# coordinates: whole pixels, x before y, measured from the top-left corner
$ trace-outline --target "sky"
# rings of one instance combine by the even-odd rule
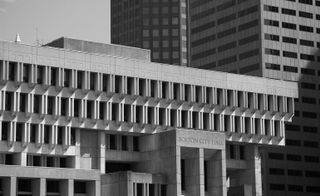
[[[63,36],[73,38],[106,43],[110,43],[110,0],[0,0],[0,40],[14,41],[16,34],[19,33],[23,44],[36,44],[38,39],[38,43],[46,43]]]

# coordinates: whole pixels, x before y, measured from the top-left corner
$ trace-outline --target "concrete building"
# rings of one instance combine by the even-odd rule
[[[279,147],[285,144],[285,122],[291,121],[294,114],[294,99],[298,97],[297,83],[277,80],[154,63],[150,61],[150,51],[136,48],[96,43],[65,38],[61,38],[42,47],[0,41],[0,194],[5,196],[28,195],[43,195],[82,196],[86,195],[139,196],[167,196],[182,195],[203,196],[262,195],[261,168],[261,146]]]
[[[264,155],[264,187],[265,195],[320,195],[320,189],[320,143],[320,126],[319,122],[320,88],[319,78],[320,74],[319,66],[320,60],[320,0],[281,0],[277,1],[263,0],[259,1],[253,0],[191,0],[186,2],[187,8],[188,33],[187,40],[189,59],[189,66],[205,69],[259,76],[270,78],[299,82],[299,99],[295,99],[296,109],[296,114],[292,124],[287,124],[287,138],[286,147],[281,149],[268,149]],[[154,3],[156,7],[162,5]],[[179,1],[169,0],[173,2]]]

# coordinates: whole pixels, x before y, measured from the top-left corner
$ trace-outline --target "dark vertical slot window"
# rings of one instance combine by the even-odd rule
[[[22,142],[22,137],[23,129],[24,127],[22,123],[17,123],[16,128],[16,141],[18,142]]]
[[[155,80],[151,80],[151,97],[155,97],[156,95],[156,88],[157,82]]]
[[[229,147],[230,159],[235,159],[235,149],[233,145],[230,145]]]
[[[50,125],[45,125],[44,128],[44,142],[45,144],[49,144],[50,140],[50,127],[51,129]]]
[[[56,98],[48,96],[48,101],[47,110],[49,111],[47,111],[49,115],[53,115],[54,111],[55,99]],[[76,106],[75,108],[77,108]]]
[[[80,115],[79,110],[80,112],[80,100],[76,99],[74,99],[74,117],[79,117]]]
[[[96,75],[96,73],[91,73],[90,76],[90,90],[95,90]]]
[[[36,141],[37,129],[37,125],[35,124],[31,124],[30,127],[30,141],[31,143],[35,143]]]
[[[63,128],[64,127],[58,126],[58,144],[61,145],[62,145],[63,141]]]
[[[82,89],[82,85],[84,72],[82,71],[78,71],[77,74],[77,87],[78,89]]]
[[[239,147],[240,153],[240,159],[243,160],[245,159],[245,150],[244,146],[240,145]]]
[[[114,121],[118,121],[119,120],[119,116],[117,115],[119,115],[118,111],[119,113],[119,105],[116,103],[112,103],[112,120]],[[138,106],[137,109],[138,111]],[[138,115],[137,118],[138,120]]]
[[[87,100],[87,118],[92,118],[93,117],[92,110],[94,103],[93,105],[93,101]]]
[[[12,107],[13,109],[12,99],[13,101],[13,93],[11,92],[6,92],[6,98],[5,103],[6,101],[5,105],[6,103],[5,108],[5,110],[10,111],[11,109]]]
[[[58,72],[58,68],[52,68],[51,71],[51,84],[52,86],[56,86],[57,85],[57,81],[58,77],[57,78]]]
[[[204,161],[204,185],[205,191],[208,191],[208,161]]]
[[[71,80],[72,76],[71,75],[72,71],[69,69],[65,69],[64,72],[64,86],[66,87],[70,87],[71,85]]]
[[[2,140],[6,141],[8,138],[8,131],[9,133],[10,126],[9,122],[7,122],[3,121],[2,124],[2,131],[1,140]]]
[[[37,66],[37,83],[39,84],[43,84],[44,82],[44,78],[43,80],[44,76],[44,71],[45,67],[41,66]]]
[[[107,92],[109,83],[108,82],[108,75],[107,74],[103,74],[103,85],[102,83],[103,88],[102,86],[103,91]]]
[[[131,120],[131,105],[125,104],[124,105],[124,121],[126,122],[130,122]]]
[[[20,109],[19,107],[20,110],[18,111],[22,112],[26,112],[26,106],[27,94],[21,93],[20,96]]]
[[[29,78],[31,66],[30,64],[23,64],[23,82],[28,83],[29,82]]]
[[[109,139],[110,147],[111,150],[116,150],[116,135],[109,135]]]
[[[121,87],[121,81],[122,77],[121,76],[117,76],[116,74],[115,79],[115,93],[120,93]]]
[[[123,151],[127,151],[128,150],[127,137],[128,136],[121,136],[121,140],[122,148]]]
[[[186,173],[185,168],[186,170],[185,165],[185,160],[183,159],[181,159],[181,189],[182,191],[186,190],[186,184],[185,179],[186,181],[185,177]]]
[[[16,76],[14,75],[16,75],[15,72],[16,74],[17,64],[18,66],[17,62],[9,62],[9,76],[8,80],[13,81],[15,81]]]
[[[104,113],[105,103],[104,102],[100,102],[99,107],[99,119],[102,120],[104,119]]]
[[[139,137],[137,136],[133,136],[133,151],[137,151],[138,153],[139,149]]]
[[[68,106],[67,101],[68,103],[68,99],[67,98],[63,98],[62,96],[61,101],[61,116],[66,116],[67,114]]]
[[[139,79],[139,95],[141,96],[145,96],[146,95],[145,90],[145,81],[146,83],[145,79]]]
[[[34,111],[32,112],[39,114],[41,109],[41,95],[34,95]]]

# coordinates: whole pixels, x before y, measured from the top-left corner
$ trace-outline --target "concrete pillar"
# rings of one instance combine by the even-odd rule
[[[198,196],[203,196],[205,195],[204,184],[204,150],[202,149],[192,149],[192,152],[191,152],[193,156],[185,159],[185,181],[186,193],[187,195]]]
[[[208,192],[210,196],[227,196],[226,181],[226,157],[225,150],[220,150],[215,153],[215,155],[211,158],[213,159],[208,160],[208,173],[207,171],[208,178],[207,176],[208,182],[207,181],[208,186]]]
[[[99,138],[100,146],[100,160],[99,165],[100,171],[101,173],[105,173],[106,168],[105,167],[105,161],[106,147],[106,143],[105,139],[106,137],[105,132],[101,131],[103,132],[98,133],[100,134]]]
[[[249,195],[260,196],[262,196],[262,187],[261,166],[261,159],[259,150],[257,146],[253,145],[248,145],[246,146],[245,147],[245,159],[247,162],[247,169],[240,170],[232,175],[231,177],[230,175],[230,187],[241,186],[248,186],[252,188],[252,194]]]
[[[32,180],[32,191],[34,196],[41,196],[46,195],[46,179],[42,178],[40,179],[36,179]]]
[[[74,180],[72,179],[68,179],[66,180],[61,180],[60,183],[60,188],[61,196],[73,196],[74,194]]]
[[[100,181],[89,181],[91,182],[87,182],[86,185],[87,195],[94,196],[100,196],[101,194]]]
[[[3,178],[3,195],[8,196],[16,196],[17,194],[16,190],[17,186],[17,177],[12,176],[10,177]]]

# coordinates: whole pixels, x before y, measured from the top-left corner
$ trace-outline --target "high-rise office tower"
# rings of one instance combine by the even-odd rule
[[[148,0],[111,0],[111,13],[112,17],[111,28],[111,42],[115,44],[120,44],[148,49],[152,49],[152,61],[187,66],[187,60],[187,5],[186,0],[166,0],[168,1],[156,0],[152,1]]]
[[[296,102],[296,116],[291,124],[287,124],[287,133],[286,147],[281,149],[268,149],[264,154],[264,187],[265,195],[281,195],[285,194],[296,195],[318,195],[320,191],[320,149],[319,145],[320,135],[319,111],[320,97],[319,67],[320,59],[320,0],[279,0],[275,1],[265,0],[190,0],[186,2],[187,8],[187,38],[189,66],[205,69],[211,69],[235,73],[253,75],[284,80],[299,81],[300,95]],[[154,28],[150,24],[149,29]]]

